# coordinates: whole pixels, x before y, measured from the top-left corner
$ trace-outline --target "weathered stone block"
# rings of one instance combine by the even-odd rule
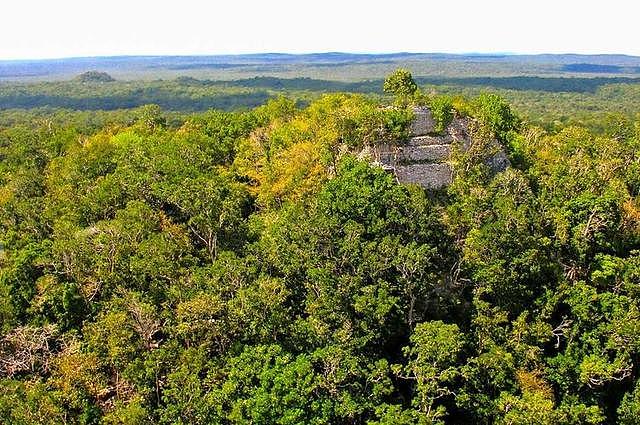
[[[411,146],[406,146],[402,149],[402,153],[399,159],[402,163],[419,162],[442,162],[448,160],[451,152],[451,145],[447,144],[442,144],[438,145],[434,144],[433,145]]]
[[[410,128],[410,132],[411,136],[420,136],[427,135],[434,132],[435,122],[431,112],[428,108],[424,107],[416,107],[413,111],[415,116],[414,120]]]
[[[428,189],[440,189],[448,185],[452,182],[452,173],[450,165],[445,163],[437,163],[435,164],[413,164],[395,167],[395,174],[399,181],[403,183],[410,183],[417,184]]]
[[[418,136],[410,138],[406,145],[409,146],[414,146],[435,145],[439,145],[444,144],[449,142],[448,138],[437,136],[430,136],[424,135],[426,136]]]

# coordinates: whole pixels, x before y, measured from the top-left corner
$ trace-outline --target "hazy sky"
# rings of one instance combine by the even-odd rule
[[[0,59],[45,58],[80,56],[145,54],[150,55],[242,53],[255,52],[317,52],[336,51],[359,52],[418,52],[617,53],[640,55],[640,27],[634,0],[539,0],[533,1],[503,0],[404,0],[370,1],[328,0],[320,1],[178,0],[0,0]]]

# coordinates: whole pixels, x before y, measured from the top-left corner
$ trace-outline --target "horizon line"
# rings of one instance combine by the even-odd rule
[[[325,55],[333,54],[342,55],[381,56],[404,55],[410,56],[429,55],[468,56],[574,56],[621,56],[633,58],[640,58],[640,55],[636,55],[625,53],[578,53],[574,52],[554,53],[543,52],[539,53],[519,52],[487,51],[483,52],[476,51],[462,52],[417,52],[399,51],[379,52],[369,51],[365,52],[361,51],[314,51],[306,52],[265,51],[261,52],[229,53],[159,54],[125,54],[76,56],[61,56],[20,58],[8,59],[0,58],[0,62],[22,62],[55,61],[75,60],[84,59],[107,59],[130,58],[159,58],[216,57],[235,57],[269,55],[296,56]]]

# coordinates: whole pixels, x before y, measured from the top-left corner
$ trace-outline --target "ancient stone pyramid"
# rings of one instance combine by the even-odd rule
[[[401,183],[411,183],[420,185],[428,189],[440,189],[450,184],[452,180],[452,168],[450,162],[452,145],[456,144],[463,149],[468,149],[472,142],[469,133],[470,118],[456,116],[441,134],[437,134],[435,130],[435,121],[430,110],[426,107],[416,107],[414,110],[415,118],[410,129],[410,138],[406,143],[390,144],[382,144],[375,147],[370,155],[373,161],[394,174]],[[491,161],[491,167],[496,171],[502,171],[510,164],[502,149]]]

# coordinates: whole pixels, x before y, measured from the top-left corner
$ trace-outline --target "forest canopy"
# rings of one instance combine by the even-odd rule
[[[179,75],[169,79],[159,79],[151,75],[149,80],[126,80],[119,77],[117,81],[101,82],[112,77],[89,71],[63,81],[19,82],[0,81],[0,127],[15,116],[25,112],[44,111],[48,114],[87,111],[114,111],[141,107],[148,104],[158,104],[165,112],[178,113],[203,112],[213,108],[228,111],[248,111],[280,96],[285,96],[295,101],[299,107],[306,106],[326,93],[362,93],[384,103],[386,93],[393,95],[392,86],[402,81],[403,76],[393,73],[386,78],[342,81],[341,77],[349,76],[353,65],[331,68],[330,78],[258,76],[219,80]],[[588,128],[598,134],[602,134],[611,116],[620,116],[634,121],[640,102],[640,78],[617,76],[546,76],[530,75],[508,76],[491,75],[454,76],[453,69],[440,69],[445,74],[414,76],[405,70],[414,86],[403,87],[411,93],[418,89],[433,96],[438,95],[473,98],[488,90],[505,98],[521,118],[550,132],[557,132],[566,127],[576,125]],[[377,68],[372,65],[365,75],[377,75]]]
[[[97,71],[88,71],[79,75],[76,79],[81,82],[86,83],[94,82],[99,83],[105,83],[112,82],[116,81],[112,76],[105,72]]]
[[[350,93],[324,94],[303,106],[285,97],[276,97],[250,110],[173,114],[153,104],[122,111],[18,114],[0,129],[0,422],[16,424],[172,424],[436,424],[440,423],[555,424],[637,423],[640,412],[640,173],[640,122],[622,114],[600,124],[601,131],[570,125],[551,132],[522,120],[502,97],[485,93],[473,98],[444,97],[418,90],[405,74],[388,89],[403,101]],[[453,184],[437,192],[399,183],[391,174],[362,157],[365,147],[406,140],[414,104],[431,106],[442,130],[453,116],[465,116],[474,128],[471,148],[453,155]],[[513,166],[496,174],[486,164],[492,140],[499,140]]]

